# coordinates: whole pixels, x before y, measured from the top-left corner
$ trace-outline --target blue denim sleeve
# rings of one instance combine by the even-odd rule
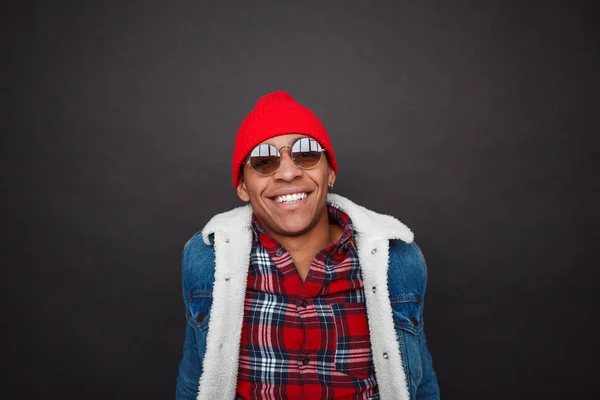
[[[421,250],[415,242],[407,243],[398,240],[390,242],[390,253],[388,276],[388,287],[390,294],[390,300],[394,314],[394,321],[396,329],[398,342],[403,353],[403,365],[406,375],[411,399],[424,400],[437,400],[440,396],[436,374],[433,368],[432,358],[426,344],[425,327],[423,313],[428,274],[426,263]]]
[[[202,361],[199,356],[195,331],[193,327],[187,321],[187,314],[186,317],[186,327],[182,358],[179,365],[176,389],[176,400],[189,400],[196,399],[199,391],[199,381],[202,371]],[[186,313],[188,312],[189,304],[189,297],[190,289],[193,284],[190,276],[195,258],[194,255],[197,244],[200,238],[197,234],[185,244],[182,256],[182,285],[183,297]]]
[[[419,400],[439,400],[440,398],[439,386],[437,381],[437,377],[433,367],[432,358],[426,344],[425,330],[423,329],[420,335],[421,358],[422,364],[422,378],[417,389],[416,398]],[[427,266],[423,255],[420,249],[415,243],[415,247],[417,247],[424,271],[425,285],[427,281],[428,275]]]
[[[440,394],[436,374],[433,368],[431,355],[426,345],[426,340],[424,332],[423,330],[421,333],[421,348],[422,370],[422,378],[417,389],[416,396],[417,400],[439,400]]]
[[[187,323],[185,339],[183,349],[183,356],[179,366],[179,371],[177,379],[176,396],[176,400],[192,400],[197,398],[199,386],[199,379],[202,372],[202,364],[197,351],[196,339],[194,329]]]

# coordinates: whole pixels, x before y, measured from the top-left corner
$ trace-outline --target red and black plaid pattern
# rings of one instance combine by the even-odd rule
[[[261,228],[257,220],[253,219],[254,236],[245,301],[245,311],[241,342],[236,399],[379,399],[372,359],[363,285],[350,218],[338,209],[328,206],[329,217],[344,227],[342,237],[318,253],[312,263],[306,279],[303,283],[288,252]]]

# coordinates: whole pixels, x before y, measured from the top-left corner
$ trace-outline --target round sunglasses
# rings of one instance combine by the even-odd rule
[[[274,146],[269,144],[258,144],[251,152],[245,164],[250,164],[254,171],[261,175],[266,176],[273,174],[278,170],[281,164],[281,155],[280,150],[289,147],[291,158],[295,165],[303,169],[312,169],[318,165],[322,157],[322,153],[326,151],[316,140],[306,137],[301,137],[296,140],[289,146],[283,146],[278,149]]]

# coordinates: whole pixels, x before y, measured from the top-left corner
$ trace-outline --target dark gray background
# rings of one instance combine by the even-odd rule
[[[428,339],[444,399],[575,398],[598,396],[598,254],[598,168],[599,47],[593,3],[491,1],[451,2],[332,1],[314,2],[182,2],[114,1],[69,3],[13,1],[3,3],[1,23],[2,71],[1,165],[2,189],[2,390],[26,398],[78,396],[87,399],[173,398],[185,322],[180,290],[180,256],[184,242],[214,214],[241,204],[231,186],[230,165],[234,137],[241,121],[261,95],[281,88],[315,111],[329,131],[339,163],[336,191],[374,210],[395,215],[414,230],[428,262],[430,276],[425,316]]]

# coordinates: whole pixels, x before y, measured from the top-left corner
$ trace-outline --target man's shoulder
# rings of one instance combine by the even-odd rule
[[[236,231],[243,229],[249,228],[251,224],[252,210],[251,205],[246,205],[244,206],[238,207],[231,210],[214,215],[201,231],[203,241],[207,245],[211,245],[211,239],[217,231],[225,232]]]
[[[184,268],[194,265],[209,265],[214,263],[214,248],[209,237],[209,243],[204,242],[202,231],[198,231],[187,241],[184,247],[182,257],[183,255],[183,264]]]
[[[425,293],[427,278],[427,268],[425,260],[420,249],[414,241],[409,243],[399,240],[390,240],[389,251],[388,276],[388,284],[391,297],[410,295],[421,301]]]
[[[425,262],[424,257],[418,245],[413,241],[409,243],[401,240],[390,240],[389,251],[390,262],[401,262],[405,263],[409,260],[411,263],[420,264]]]
[[[401,240],[406,243],[411,243],[414,239],[414,235],[410,228],[394,217],[390,215],[379,213],[357,204],[346,198],[335,194],[328,194],[328,203],[348,214],[357,233],[368,237],[388,239],[391,240]]]
[[[234,230],[238,230],[250,225],[252,212],[250,206],[243,206],[221,213],[214,215],[204,227],[203,229],[195,233],[185,244],[183,250],[183,259],[184,269],[194,267],[195,270],[200,266],[207,266],[208,269],[214,267],[214,237],[216,232],[223,233]]]

